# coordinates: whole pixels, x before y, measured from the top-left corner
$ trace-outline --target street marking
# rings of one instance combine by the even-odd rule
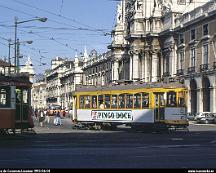
[[[212,140],[214,141],[208,142],[212,144],[216,143],[216,140]]]
[[[176,141],[185,140],[183,138],[172,138],[170,139]]]
[[[162,145],[150,146],[136,147],[139,148],[143,149],[146,148],[173,148],[188,147],[198,147],[202,145],[199,144],[190,144],[186,145]]]

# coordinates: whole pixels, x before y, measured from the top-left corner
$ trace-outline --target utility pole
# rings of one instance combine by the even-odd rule
[[[8,73],[10,76],[11,72],[11,64],[10,51],[11,43],[9,42],[8,46],[9,46],[8,59],[8,63],[10,64],[8,69]]]
[[[15,17],[15,38],[14,41],[15,41],[14,45],[15,43],[14,48],[14,61],[15,71],[14,71],[16,75],[17,71],[17,29],[18,19],[19,18]]]
[[[20,43],[18,38],[17,41],[17,61],[16,70],[19,75],[19,70],[20,62],[19,64],[20,52]]]

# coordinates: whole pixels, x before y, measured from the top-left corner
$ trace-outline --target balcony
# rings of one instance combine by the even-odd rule
[[[200,72],[208,70],[208,64],[201,64],[200,67]]]
[[[184,74],[184,70],[182,69],[178,69],[177,72],[177,74],[175,75],[179,76]]]
[[[195,66],[191,67],[188,68],[188,73],[194,73],[195,71]]]

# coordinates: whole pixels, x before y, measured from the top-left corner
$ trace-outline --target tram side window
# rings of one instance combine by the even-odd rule
[[[97,96],[92,96],[92,108],[97,108]]]
[[[181,107],[185,106],[185,92],[179,92],[178,103],[179,106]]]
[[[104,109],[105,107],[104,98],[103,100],[103,95],[99,95],[98,98],[98,102],[99,104],[98,105],[100,109]]]
[[[5,107],[10,106],[10,98],[9,100],[10,96],[10,89],[5,87],[1,88],[0,89],[0,107]]]
[[[170,107],[168,106],[173,107],[177,106],[176,99],[176,92],[170,91],[172,92],[168,92],[167,95],[167,106]]]
[[[142,93],[142,108],[148,108],[149,106],[149,94],[147,93]]]
[[[127,94],[126,97],[126,108],[133,108],[133,95],[131,94]]]
[[[117,95],[112,95],[112,101],[111,108],[117,108]]]
[[[84,96],[80,96],[79,103],[80,101],[80,108],[83,109],[84,107]]]
[[[136,109],[140,109],[141,107],[141,95],[142,94],[138,93],[134,95],[134,108]]]
[[[86,109],[90,108],[90,96],[85,96],[85,108],[88,108]]]
[[[124,110],[125,106],[125,96],[126,95],[123,94],[119,95],[119,106],[118,104],[119,108],[123,108]]]
[[[110,109],[110,95],[105,95],[105,107],[106,109]]]
[[[28,90],[24,89],[23,92],[23,103],[26,104],[28,103]]]
[[[16,89],[16,103],[21,103],[21,89]]]

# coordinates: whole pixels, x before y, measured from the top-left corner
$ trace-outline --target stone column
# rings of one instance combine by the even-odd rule
[[[211,98],[210,103],[212,103],[212,105],[210,107],[212,112],[215,113],[216,113],[216,98],[215,100],[216,96],[216,86],[213,86],[212,90],[211,91]],[[212,108],[211,109],[211,107],[212,107]]]
[[[187,111],[188,113],[191,112],[191,91],[192,90],[188,89],[188,93],[187,98],[189,98],[185,101],[187,101],[187,106],[186,104],[187,108]]]
[[[198,89],[197,90],[197,112],[203,112],[203,96],[202,98],[203,93],[202,88]]]
[[[133,76],[133,57],[134,56],[130,55],[130,60],[129,64],[130,62],[129,66],[130,70],[129,68],[129,79],[132,80]]]
[[[139,78],[139,54],[138,53],[134,53],[133,56],[133,68],[132,66],[133,74],[132,72],[133,75],[132,80],[138,80]]]
[[[150,70],[149,61],[149,54],[147,53],[145,53],[145,60],[144,58],[145,69],[144,74],[145,82],[148,82],[149,80],[150,75],[149,74],[149,68]]]
[[[151,82],[157,82],[158,76],[158,58],[156,53],[153,53],[152,56],[152,78]]]
[[[172,50],[172,58],[171,56],[172,60],[172,68],[171,75],[172,77],[175,73],[176,75],[177,69],[177,57],[176,50],[174,47]]]
[[[114,60],[113,65],[113,81],[115,81],[119,80],[119,64],[118,60]]]
[[[141,77],[142,81],[144,81],[145,75],[145,55],[143,52],[141,59],[141,65],[142,63],[141,67],[142,69],[141,70],[141,74],[140,79]]]

